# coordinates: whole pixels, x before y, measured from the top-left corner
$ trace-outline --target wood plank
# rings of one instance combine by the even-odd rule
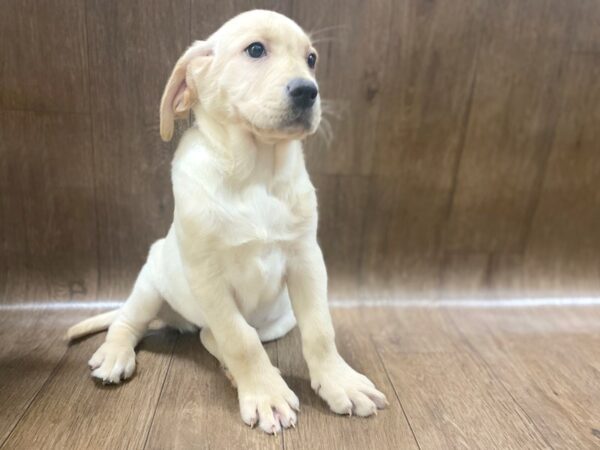
[[[391,21],[394,2],[389,0],[379,0],[372,2],[354,0],[322,2],[318,8],[309,2],[294,2],[290,17],[298,22],[313,38],[320,56],[317,68],[317,75],[321,96],[325,101],[323,106],[325,122],[330,123],[334,138],[330,143],[325,135],[318,135],[306,142],[306,161],[310,173],[356,175],[369,175],[372,169],[378,121],[382,111],[382,98],[390,93],[385,79],[398,68],[396,59],[386,57],[392,45],[390,41],[393,25]]]
[[[575,54],[571,58],[565,74],[566,82],[561,105],[562,113],[557,125],[555,139],[543,184],[543,188],[532,223],[525,254],[524,269],[529,281],[529,289],[544,295],[590,295],[600,291],[600,266],[598,262],[600,247],[600,161],[598,155],[600,136],[599,122],[600,118],[600,55]]]
[[[101,268],[100,289],[103,297],[122,298],[131,288],[132,282],[145,260],[150,244],[155,240],[165,235],[172,220],[173,203],[170,179],[170,163],[177,138],[170,144],[164,144],[160,141],[158,106],[168,76],[180,54],[190,45],[190,0],[142,1],[92,0],[87,4],[91,103],[93,116],[100,259]]]
[[[49,378],[67,350],[62,339],[67,325],[83,317],[82,314],[72,313],[67,316],[63,312],[38,309],[26,311],[2,311],[0,315],[0,384],[0,416],[0,446],[5,440]]]
[[[600,53],[600,4],[593,0],[584,0],[577,3],[577,8],[575,8],[577,12],[576,24],[573,28],[574,36],[572,46],[572,51],[580,53]]]
[[[374,336],[375,342],[421,448],[549,448],[544,438],[490,369],[471,351],[450,321],[437,310],[417,309],[380,311],[380,317],[387,317],[388,329]]]
[[[318,239],[322,249],[328,269],[330,298],[341,299],[357,299],[359,294],[360,278],[360,268],[362,256],[362,238],[365,225],[364,211],[367,205],[368,186],[370,181],[368,177],[358,176],[345,176],[323,175],[316,174],[310,177],[317,191],[319,216]]]
[[[85,362],[104,338],[101,334],[67,348],[55,339],[69,324],[90,312],[38,311],[3,313],[0,319],[0,365],[0,402],[11,405],[0,413],[0,439],[13,430],[2,448],[239,448],[306,447],[315,448],[416,448],[465,448],[597,448],[600,416],[597,351],[600,340],[600,308],[582,308],[516,309],[468,309],[438,310],[427,308],[333,310],[339,349],[348,362],[371,378],[387,395],[392,406],[370,420],[335,416],[311,389],[302,357],[297,329],[283,340],[267,345],[270,356],[303,403],[297,428],[275,438],[244,426],[239,417],[236,394],[214,360],[200,345],[197,336],[159,332],[144,340],[138,357],[139,369],[133,380],[118,388],[103,387],[91,381]],[[28,329],[28,337],[19,332]]]
[[[387,177],[373,176],[370,183],[367,204],[364,214],[366,218],[362,245],[361,276],[363,296],[371,298],[407,298],[411,299],[426,298],[436,298],[439,294],[439,280],[442,260],[442,256],[438,249],[436,224],[444,202],[442,198],[431,191],[421,191],[418,195],[405,191],[402,183],[395,177]],[[428,201],[424,200],[423,196],[428,196]]]
[[[531,214],[539,193],[560,110],[560,93],[564,85],[565,60],[570,46],[575,8],[560,0],[513,0],[501,3],[489,2],[485,17],[485,30],[479,52],[472,107],[451,210],[444,232],[444,248],[448,250],[487,252],[521,252],[524,248]]]
[[[373,160],[373,178],[369,189],[363,261],[362,268],[370,295],[389,297],[435,297],[442,261],[440,236],[447,217],[454,184],[455,171],[461,152],[469,110],[483,10],[483,2],[463,1],[450,3],[407,1],[395,3],[391,15],[391,35],[383,85]]]
[[[600,441],[597,431],[600,427],[600,407],[595,399],[600,396],[599,371],[597,349],[600,344],[600,311],[596,308],[566,309],[543,309],[532,310],[472,310],[451,313],[456,325],[466,337],[476,353],[490,368],[500,380],[553,448],[598,448]]]
[[[465,253],[459,252],[449,252],[444,255],[440,276],[440,287],[441,295],[445,298],[463,298],[484,297],[488,298],[494,295],[490,288],[493,266],[493,261],[491,255],[485,253],[469,252]]]
[[[14,290],[7,293],[3,301],[24,302],[40,299],[65,300],[95,297],[97,280],[97,239],[93,162],[93,151],[91,143],[91,120],[85,115],[78,114],[0,111],[0,193],[0,236],[2,240],[0,250],[0,269],[4,274],[4,284]],[[23,292],[14,291],[15,286]]]
[[[418,0],[395,1],[390,20],[391,33],[383,82],[382,104],[374,140],[377,147],[373,168],[373,174],[395,176],[406,190],[413,190],[417,195],[420,188],[438,191],[445,199],[453,183],[454,168],[461,149],[466,120],[468,116],[485,3],[484,1],[423,2]]]
[[[332,292],[342,298],[359,291],[355,284],[366,286],[360,295],[394,298],[434,297],[445,262],[452,254],[488,254],[504,272],[489,282],[495,287],[514,275],[526,295],[550,295],[576,291],[581,295],[600,292],[597,232],[597,166],[595,158],[600,10],[596,1],[514,0],[500,4],[485,1],[425,2],[416,0],[364,2],[328,2],[323,5],[287,0],[234,1],[138,0],[129,2],[60,0],[54,3],[8,0],[0,24],[3,65],[0,74],[2,114],[0,128],[0,284],[13,292],[3,297],[17,299],[17,285],[34,281],[39,287],[24,290],[32,299],[50,293],[50,298],[81,299],[94,289],[99,276],[102,297],[121,298],[127,294],[152,241],[164,234],[171,220],[172,205],[169,164],[175,144],[163,145],[158,138],[158,100],[171,67],[192,39],[205,37],[231,16],[253,6],[285,12],[314,34],[322,57],[318,70],[323,96],[337,101],[342,120],[334,123],[334,140],[329,150],[320,139],[307,143],[307,161],[311,173],[333,178],[319,183],[324,189],[321,237],[332,275]],[[469,273],[469,261],[456,271]],[[43,115],[28,110],[63,113]],[[97,258],[102,265],[98,276],[95,266]]]
[[[191,0],[191,34],[194,39],[205,39],[218,29],[220,26],[233,17],[245,11],[256,9],[263,9],[272,10],[289,16],[291,6],[291,0],[231,0],[224,2],[217,0]]]
[[[490,296],[502,299],[513,298],[522,298],[535,293],[526,289],[528,283],[531,284],[524,270],[524,258],[522,253],[501,253],[490,255],[489,268],[489,284]]]
[[[282,435],[270,436],[258,429],[251,429],[243,423],[240,415],[237,392],[225,376],[216,359],[205,350],[196,334],[186,334],[181,336],[175,349],[171,366],[160,400],[157,405],[153,423],[146,444],[146,449],[194,449],[239,448],[273,449],[282,447]],[[265,345],[272,361],[277,362],[277,346],[273,343]]]
[[[41,2],[34,0],[8,0],[2,2],[2,14],[0,18],[0,52],[2,59],[0,74],[0,109],[73,112],[87,112],[89,106],[84,2],[76,0],[58,0],[50,2]]]
[[[339,351],[350,365],[370,378],[380,390],[386,394],[390,405],[387,409],[380,411],[377,416],[369,418],[343,417],[332,413],[326,405],[311,388],[307,369],[301,353],[300,333],[297,329],[278,342],[279,360],[279,367],[291,389],[295,391],[301,401],[301,411],[296,429],[284,431],[285,449],[305,448],[318,449],[403,449],[418,448],[409,426],[404,416],[401,405],[393,390],[370,336],[376,330],[379,322],[370,320],[363,310],[334,310],[333,314]]]
[[[4,447],[14,449],[50,448],[104,449],[127,448],[140,448],[144,445],[158,399],[169,365],[176,336],[174,332],[159,332],[146,337],[141,343],[137,358],[138,367],[132,380],[120,386],[105,386],[92,380],[87,365],[88,359],[102,342],[105,336],[101,334],[71,346],[59,365],[5,442]]]

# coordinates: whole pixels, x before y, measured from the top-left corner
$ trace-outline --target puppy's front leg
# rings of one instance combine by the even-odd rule
[[[202,307],[202,314],[215,340],[220,356],[236,383],[242,419],[250,426],[257,424],[267,433],[277,433],[283,427],[294,426],[296,421],[294,409],[298,410],[299,402],[295,394],[290,390],[277,369],[272,365],[255,329],[248,324],[240,312],[230,291],[221,278],[200,274],[196,279],[203,280],[192,290]]]
[[[376,389],[370,380],[350,367],[338,353],[335,343],[334,332],[327,302],[327,274],[321,251],[316,241],[314,240],[309,243],[304,243],[290,262],[288,269],[288,286],[294,311],[302,336],[303,353],[310,371],[311,386],[328,404],[333,411],[339,414],[356,414],[360,416],[368,416],[375,413],[377,408],[383,408],[387,403],[386,396]]]

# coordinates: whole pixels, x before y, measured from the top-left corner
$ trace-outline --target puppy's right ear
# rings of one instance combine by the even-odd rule
[[[160,130],[161,138],[165,141],[170,141],[172,137],[174,128],[174,122],[176,117],[186,117],[189,111],[198,99],[196,89],[193,82],[191,70],[191,64],[193,61],[195,67],[197,60],[204,58],[206,63],[208,63],[212,54],[211,46],[205,41],[196,41],[191,47],[187,49],[177,62],[166,85],[161,101],[160,108]]]

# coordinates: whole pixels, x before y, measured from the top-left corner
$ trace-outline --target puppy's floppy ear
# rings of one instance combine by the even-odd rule
[[[212,50],[210,44],[204,41],[196,41],[184,53],[177,62],[166,85],[161,101],[160,108],[160,131],[161,137],[164,141],[168,141],[172,138],[174,127],[174,121],[177,116],[186,116],[188,112],[197,100],[197,93],[192,80],[191,65],[192,61],[196,62],[197,59],[202,58],[209,59],[212,54]]]

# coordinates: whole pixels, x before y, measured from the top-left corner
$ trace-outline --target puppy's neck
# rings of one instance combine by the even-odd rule
[[[269,185],[288,177],[296,164],[303,163],[302,148],[300,142],[296,140],[263,140],[250,130],[225,120],[220,120],[209,114],[201,108],[194,108],[195,126],[209,145],[215,156],[223,161],[224,175],[233,183],[237,184],[262,183]]]

